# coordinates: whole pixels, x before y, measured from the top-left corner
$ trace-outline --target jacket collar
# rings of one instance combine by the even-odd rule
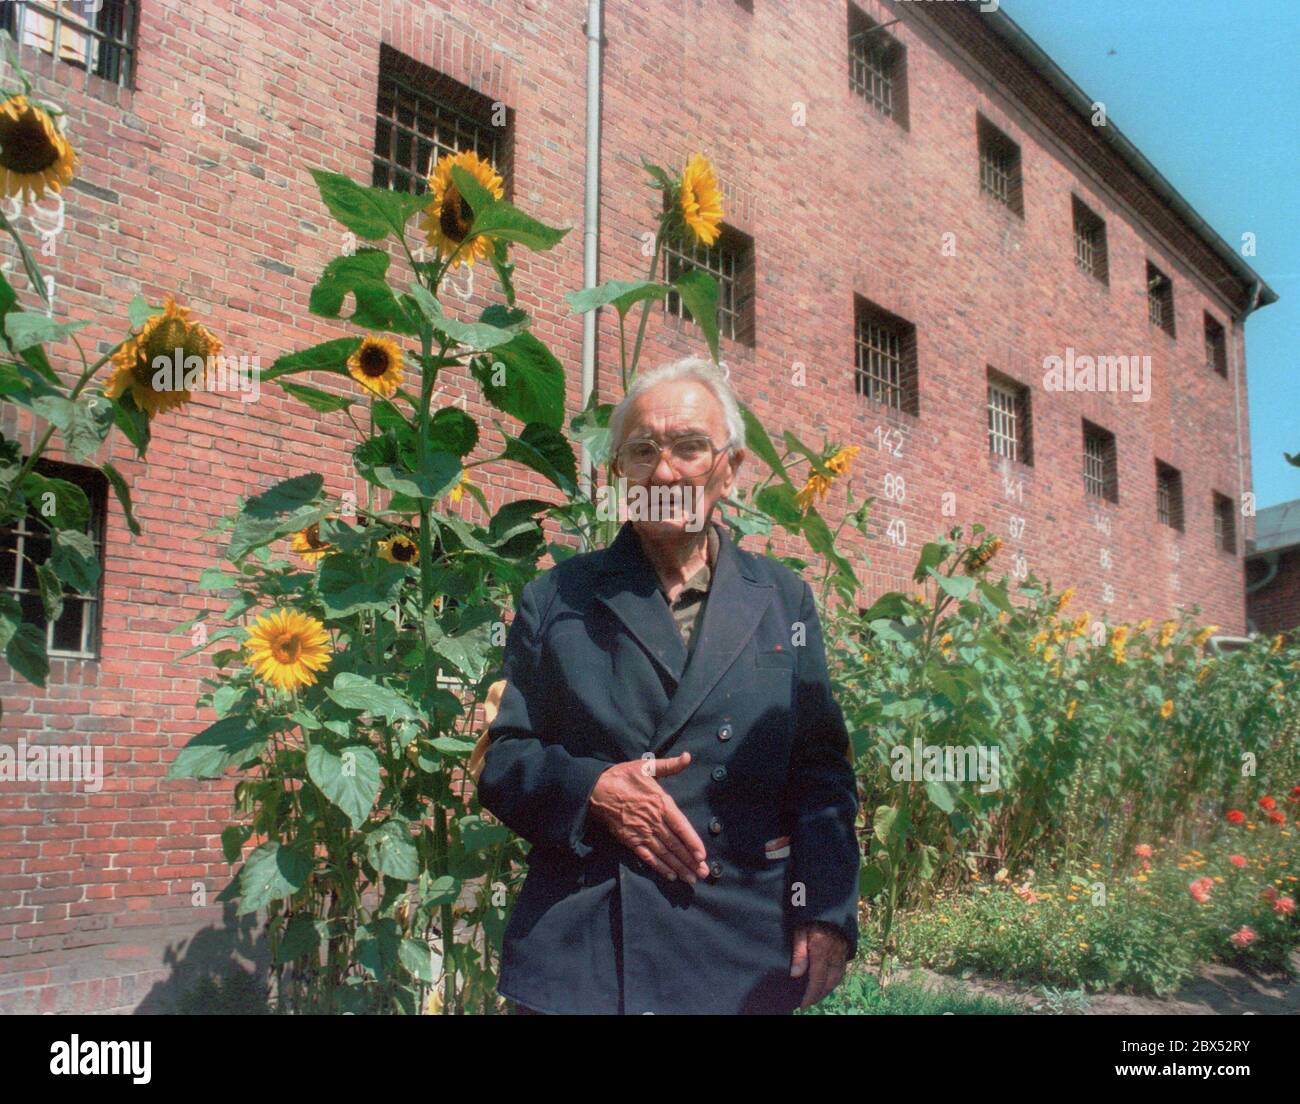
[[[657,755],[677,735],[743,649],[757,627],[773,595],[774,585],[759,580],[723,527],[710,519],[717,532],[718,548],[708,598],[702,613],[694,652],[687,665],[687,650],[661,589],[657,573],[644,552],[632,521],[625,521],[612,544],[601,555],[595,597],[609,608],[673,683],[668,707],[658,724],[650,751]]]

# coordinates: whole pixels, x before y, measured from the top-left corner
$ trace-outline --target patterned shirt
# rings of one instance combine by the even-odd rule
[[[715,525],[710,521],[707,530],[707,561],[687,581],[675,601],[668,601],[666,590],[661,581],[660,588],[687,647],[688,658],[692,652],[697,635],[696,631],[707,597],[716,561],[719,540]]]

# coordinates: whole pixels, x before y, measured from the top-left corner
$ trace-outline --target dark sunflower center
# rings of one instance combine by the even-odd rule
[[[407,541],[395,541],[392,546],[392,554],[394,559],[400,562],[409,562],[414,559],[415,550],[415,546],[411,543]]]
[[[177,348],[181,350],[181,363],[176,366],[178,379],[183,380],[190,367],[184,362],[191,356],[197,356],[203,359],[205,365],[209,350],[208,342],[199,330],[181,318],[168,318],[155,327],[142,347],[136,365],[136,373],[151,381],[155,375],[154,360],[158,357],[175,358]]]
[[[365,347],[360,356],[360,364],[363,374],[371,378],[382,377],[389,370],[390,360],[388,352],[380,346],[373,345]]]
[[[472,211],[454,186],[449,186],[442,201],[440,217],[440,228],[445,236],[455,242],[460,242],[469,231],[472,220]]]
[[[319,527],[319,523],[314,523],[305,530],[306,539],[311,548],[316,549],[325,548],[329,546],[320,540]]]
[[[15,173],[37,173],[47,168],[58,160],[59,150],[50,139],[40,118],[34,109],[30,107],[16,120],[8,116],[0,116],[0,165]]]
[[[288,664],[297,662],[301,655],[302,645],[300,638],[295,635],[286,635],[276,639],[272,646],[272,653],[278,662]]]

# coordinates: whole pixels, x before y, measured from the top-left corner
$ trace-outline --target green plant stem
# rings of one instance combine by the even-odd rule
[[[644,304],[631,360],[630,368],[624,363],[623,380],[624,393],[627,393],[629,372],[635,377],[648,320],[651,303],[658,300],[647,298]],[[656,234],[654,253],[646,280],[653,280],[655,276],[662,245],[662,231]]]

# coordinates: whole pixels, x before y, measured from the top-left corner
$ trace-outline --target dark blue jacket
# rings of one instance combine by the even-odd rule
[[[545,1013],[699,1013],[790,1012],[801,1001],[809,977],[789,978],[793,928],[798,923],[829,922],[845,933],[856,953],[859,851],[854,829],[858,804],[844,721],[831,693],[820,626],[810,586],[782,563],[738,549],[720,525],[717,559],[691,660],[630,520],[607,549],[573,556],[527,584],[506,641],[503,675],[507,680],[477,788],[482,805],[531,844],[528,873],[506,927],[499,981],[500,994]],[[597,776],[613,764],[644,756],[671,757],[689,749],[693,760],[683,772],[658,779],[703,840],[712,874],[691,885],[659,876],[587,812]],[[767,854],[765,843],[790,835],[789,856]]]

